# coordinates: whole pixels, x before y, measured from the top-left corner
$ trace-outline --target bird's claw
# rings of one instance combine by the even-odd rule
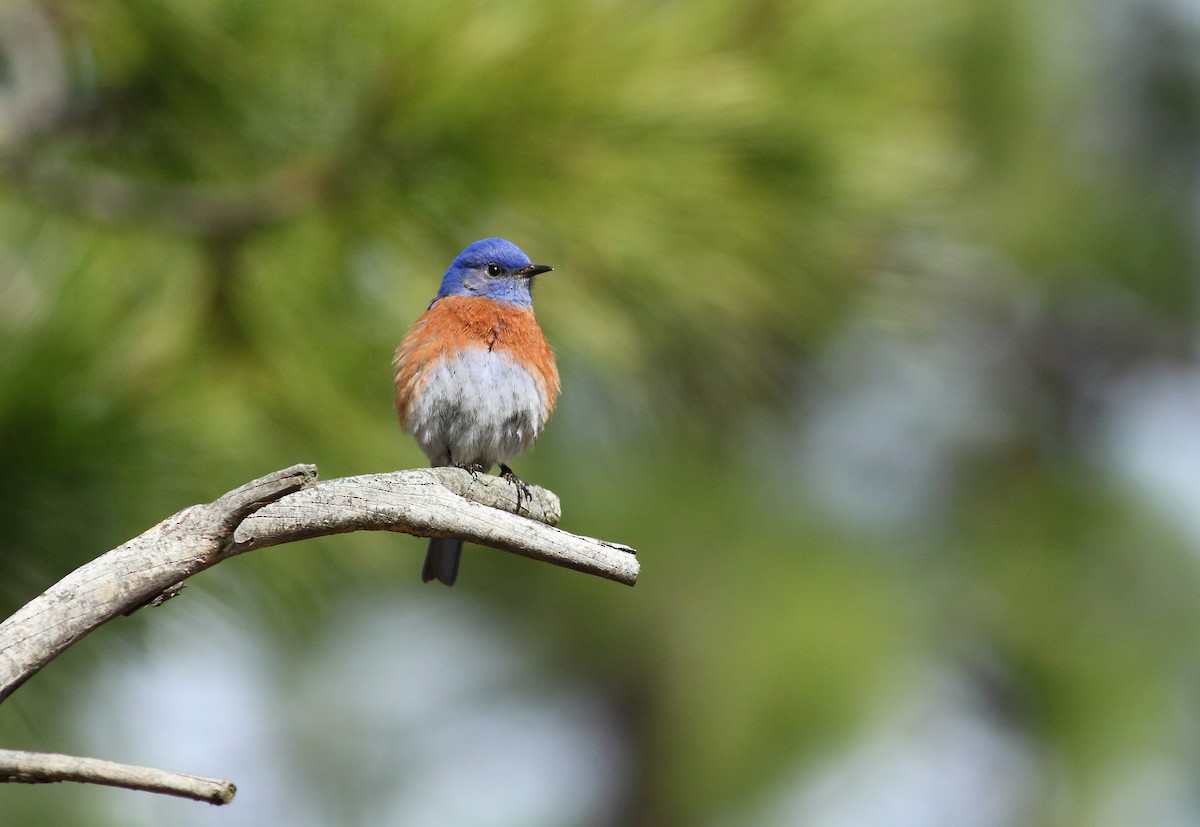
[[[502,463],[500,465],[501,477],[512,484],[516,487],[516,512],[520,514],[523,499],[528,504],[532,499],[532,494],[529,485],[522,480],[506,465]]]
[[[468,464],[458,464],[457,467],[466,471],[471,474],[472,478],[476,478],[481,474],[485,473],[488,469],[480,463],[470,463]]]

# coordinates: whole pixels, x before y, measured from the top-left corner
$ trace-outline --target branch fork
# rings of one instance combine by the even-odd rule
[[[557,495],[533,485],[526,491],[499,477],[473,474],[458,468],[431,468],[335,479],[318,483],[316,466],[296,464],[247,483],[211,502],[186,508],[133,539],[73,571],[0,624],[0,703],[55,657],[103,623],[148,605],[158,605],[178,594],[187,578],[237,554],[309,538],[361,530],[387,530],[429,537],[450,536],[633,586],[640,568],[633,548],[556,529],[561,510]],[[0,782],[41,783],[64,781],[104,784],[180,796],[222,805],[232,800],[236,788],[231,782],[72,756],[0,750]]]

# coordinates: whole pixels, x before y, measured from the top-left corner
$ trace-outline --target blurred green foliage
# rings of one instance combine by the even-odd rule
[[[588,684],[617,711],[630,762],[612,823],[666,826],[735,820],[802,768],[827,762],[943,662],[971,677],[1004,726],[1032,742],[1041,784],[1027,824],[1104,824],[1107,788],[1149,756],[1185,763],[1195,752],[1196,542],[1114,466],[1106,424],[1124,390],[1157,371],[1194,366],[1196,256],[1193,178],[1199,154],[1186,49],[1158,47],[1196,33],[1147,11],[1127,43],[1109,17],[1070,2],[955,0],[436,3],[194,0],[23,0],[0,9],[0,240],[0,602],[9,612],[63,573],[175,511],[276,467],[315,461],[326,478],[423,464],[391,415],[389,355],[457,250],[480,236],[506,236],[557,271],[538,282],[538,313],[563,367],[565,397],[544,439],[517,470],[563,496],[565,529],[631,543],[641,551],[643,580],[632,592],[481,551],[469,554],[452,601],[479,600],[511,620],[550,674]],[[387,582],[401,602],[417,576],[419,541],[357,535],[252,557],[200,579],[183,600],[216,600],[295,662],[345,598]],[[807,471],[806,435],[829,409],[854,449],[884,445],[864,479],[901,499],[917,480],[885,477],[888,453],[939,446],[935,492],[902,520],[848,496],[830,506],[828,481]],[[67,751],[82,738],[60,713],[103,656],[135,643],[154,618],[138,616],[79,646],[7,702],[0,724],[4,745]],[[919,376],[967,364],[941,395],[844,387],[853,330],[867,330]],[[0,789],[6,824],[59,822],[89,808],[88,792]],[[886,417],[919,401],[926,411],[887,440],[854,424],[863,412]],[[964,395],[983,415],[943,413]]]

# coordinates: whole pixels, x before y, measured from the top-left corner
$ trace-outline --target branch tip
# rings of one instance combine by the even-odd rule
[[[220,805],[231,803],[236,793],[236,785],[229,781],[196,776],[167,770],[125,764],[93,758],[0,749],[0,782],[26,783],[31,784],[66,782],[87,783],[169,795]]]

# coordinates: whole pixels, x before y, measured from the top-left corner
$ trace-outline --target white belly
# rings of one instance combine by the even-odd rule
[[[428,367],[423,385],[410,410],[405,425],[434,465],[477,464],[489,468],[523,452],[532,444],[545,425],[546,394],[532,374],[514,362],[509,355],[480,348],[468,348],[458,356],[444,358]]]

